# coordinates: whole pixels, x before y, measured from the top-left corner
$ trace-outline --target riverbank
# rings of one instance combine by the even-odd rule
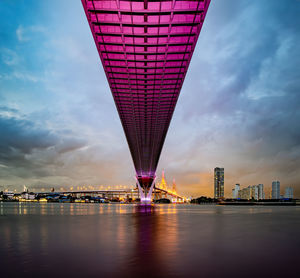
[[[231,206],[298,206],[300,205],[300,201],[298,200],[294,200],[296,201],[268,201],[264,202],[242,201],[222,201],[217,203],[218,205]]]

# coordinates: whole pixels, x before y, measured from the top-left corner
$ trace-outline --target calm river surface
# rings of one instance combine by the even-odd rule
[[[300,207],[227,207],[211,205],[156,205],[153,211],[144,211],[133,205],[112,204],[0,203],[0,277],[7,277],[273,277],[299,277],[300,269]]]

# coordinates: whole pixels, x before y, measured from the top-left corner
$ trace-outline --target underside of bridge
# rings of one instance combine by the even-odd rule
[[[209,5],[210,0],[130,0],[82,0],[86,15],[103,65],[128,143],[135,167],[137,181],[142,201],[149,202],[154,184],[156,170],[160,155],[169,126],[187,70]]]

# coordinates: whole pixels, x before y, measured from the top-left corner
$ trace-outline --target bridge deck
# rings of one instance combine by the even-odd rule
[[[138,177],[147,177],[154,178],[161,151],[175,107],[207,10],[211,0],[147,0],[143,1],[139,0],[130,1],[124,0],[82,0],[86,14],[119,114],[122,123]]]

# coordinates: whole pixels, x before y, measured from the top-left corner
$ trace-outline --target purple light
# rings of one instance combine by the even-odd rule
[[[131,153],[138,178],[143,186],[145,178],[151,179],[146,183],[151,184],[154,177],[162,148],[175,107],[201,28],[209,5],[210,0],[187,0],[183,1],[157,0],[134,0],[130,1],[116,0],[82,0],[86,14],[118,111]]]

